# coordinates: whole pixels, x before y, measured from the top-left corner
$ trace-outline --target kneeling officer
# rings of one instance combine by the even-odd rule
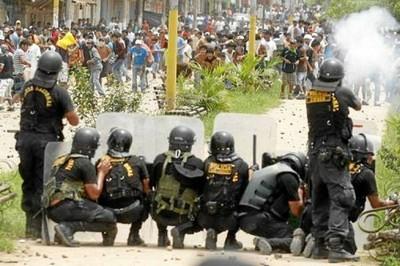
[[[112,211],[105,209],[95,202],[99,197],[102,191],[105,178],[111,167],[109,162],[105,161],[101,162],[97,167],[98,173],[96,178],[96,169],[90,160],[94,155],[97,148],[100,136],[96,129],[92,128],[82,128],[77,131],[73,139],[71,153],[65,156],[61,156],[55,161],[49,181],[45,183],[44,194],[44,203],[47,208],[48,216],[54,221],[59,224],[55,226],[56,240],[67,246],[72,247],[76,246],[80,244],[73,240],[73,236],[75,232],[81,231],[102,232],[103,236],[103,245],[108,246],[113,245],[114,239],[117,232],[116,219]]]
[[[108,146],[107,154],[100,159],[98,163],[110,161],[112,168],[105,178],[105,182],[103,190],[99,200],[99,204],[105,207],[112,209],[117,219],[117,222],[131,224],[129,236],[127,242],[128,246],[134,246],[143,245],[144,241],[139,237],[139,231],[143,223],[148,217],[148,211],[145,207],[144,202],[149,191],[149,175],[145,163],[144,158],[130,155],[129,152],[132,142],[132,137],[131,133],[124,129],[118,128],[113,128],[107,142]]]
[[[167,234],[167,226],[176,226],[171,232],[173,238],[173,248],[183,248],[184,234],[193,233],[202,230],[196,225],[195,221],[197,214],[197,200],[204,186],[204,169],[202,160],[191,154],[191,150],[195,140],[195,134],[190,128],[183,126],[177,126],[170,132],[169,139],[169,150],[165,153],[160,154],[155,158],[153,166],[152,185],[155,189],[152,211],[152,217],[156,221],[158,229],[158,246],[168,246],[169,242]]]
[[[235,153],[233,136],[229,132],[220,131],[212,135],[210,146],[210,151],[211,155],[205,160],[206,182],[201,201],[201,207],[198,220],[199,225],[207,230],[206,245],[206,249],[216,250],[217,235],[222,232],[228,230],[227,236],[224,246],[225,249],[238,249],[242,248],[242,244],[236,240],[236,233],[239,228],[237,217],[237,208],[241,197],[248,183],[248,164]]]

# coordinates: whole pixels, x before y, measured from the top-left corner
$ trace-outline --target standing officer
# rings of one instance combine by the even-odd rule
[[[155,159],[153,165],[152,185],[155,189],[151,215],[157,224],[158,230],[158,246],[163,247],[169,245],[167,226],[175,226],[171,232],[173,239],[173,248],[183,248],[185,234],[194,233],[201,230],[195,222],[197,215],[197,200],[204,187],[204,168],[202,160],[191,154],[192,146],[195,140],[195,134],[190,128],[183,126],[177,126],[170,132],[169,139],[169,150],[165,153],[159,154]]]
[[[97,177],[95,168],[91,161],[99,144],[100,135],[96,129],[92,128],[80,128],[74,136],[71,151],[68,155],[59,157],[54,163],[53,168],[53,172],[45,186],[44,193],[44,203],[50,218],[54,221],[58,223],[55,227],[56,236],[55,240],[69,247],[74,247],[80,244],[73,240],[73,236],[75,232],[82,231],[101,232],[103,235],[103,246],[112,246],[117,233],[116,220],[113,212],[104,208],[96,203],[102,191],[105,178],[111,168],[110,161],[104,160],[97,165]]]
[[[20,131],[16,136],[16,149],[20,156],[19,172],[23,180],[22,187],[22,208],[26,215],[26,237],[41,238],[41,218],[39,213],[41,208],[41,196],[43,189],[43,174],[44,152],[47,143],[51,141],[63,141],[63,136],[62,131],[63,127],[62,120],[65,117],[70,124],[74,126],[79,123],[79,119],[77,115],[74,111],[74,107],[71,99],[67,91],[58,87],[57,82],[58,74],[62,67],[62,60],[60,55],[56,52],[48,51],[41,56],[38,62],[38,67],[32,80],[26,82],[20,94],[16,96],[16,99],[20,98],[22,102],[21,108]]]
[[[325,60],[321,66],[318,79],[314,83],[312,88],[307,94],[306,103],[309,131],[309,152],[312,183],[312,217],[314,228],[315,247],[313,253],[313,259],[329,259],[329,262],[336,262],[354,260],[359,258],[344,250],[344,241],[349,231],[349,224],[348,219],[350,210],[354,203],[354,192],[348,169],[350,154],[348,147],[348,142],[352,135],[352,121],[349,117],[349,108],[361,110],[361,102],[350,90],[341,86],[344,75],[344,68],[340,61],[333,58]],[[329,250],[326,246],[326,240]]]
[[[247,163],[235,153],[233,136],[227,132],[221,131],[213,134],[210,145],[210,151],[211,155],[205,160],[206,183],[203,192],[198,220],[199,225],[207,230],[206,245],[206,249],[216,250],[217,235],[222,232],[228,230],[227,236],[224,246],[225,249],[238,249],[242,248],[242,244],[236,240],[236,234],[239,228],[237,216],[237,209],[243,193],[248,183],[249,175],[249,168]]]
[[[277,163],[255,172],[241,199],[239,207],[241,212],[240,215],[240,226],[242,230],[250,234],[261,237],[254,239],[254,243],[257,249],[264,255],[269,255],[275,248],[288,253],[292,237],[292,229],[288,222],[290,211],[294,216],[299,217],[303,209],[303,192],[300,188],[300,181],[305,179],[307,160],[306,156],[302,153],[288,153],[280,158]]]
[[[143,204],[150,189],[149,184],[149,174],[143,157],[131,156],[129,152],[132,142],[132,136],[130,132],[121,128],[113,128],[107,142],[108,146],[107,154],[98,162],[106,161],[110,161],[112,168],[105,178],[105,182],[103,190],[99,200],[99,204],[105,207],[112,209],[116,216],[118,222],[131,224],[130,231],[127,242],[128,246],[136,246],[143,245],[144,241],[140,238],[139,231],[143,223],[148,217],[148,211]]]

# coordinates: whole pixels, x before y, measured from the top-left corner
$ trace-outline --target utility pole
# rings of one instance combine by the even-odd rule
[[[251,56],[255,56],[256,44],[256,33],[257,13],[257,0],[251,0],[250,15],[250,22],[249,41],[249,55]]]
[[[53,26],[57,28],[58,28],[59,20],[59,0],[53,0]]]
[[[171,110],[175,109],[176,101],[176,86],[177,64],[177,42],[178,36],[177,32],[178,28],[178,0],[170,0],[169,23],[168,29],[169,33],[167,54],[167,81],[166,96],[167,110]]]
[[[192,4],[193,6],[193,28],[197,28],[197,18],[198,8],[198,4],[199,0],[193,0]]]

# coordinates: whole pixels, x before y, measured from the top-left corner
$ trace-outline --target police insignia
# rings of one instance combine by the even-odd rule
[[[307,94],[306,101],[307,104],[322,103],[331,102],[332,98],[332,94],[331,92],[319,91],[314,90],[310,90]]]

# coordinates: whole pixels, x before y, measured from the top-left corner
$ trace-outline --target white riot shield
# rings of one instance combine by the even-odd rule
[[[235,149],[239,156],[243,158],[249,165],[253,165],[253,135],[256,135],[256,162],[261,166],[262,153],[267,152],[275,155],[277,139],[277,123],[271,118],[265,115],[238,114],[234,113],[221,113],[217,115],[214,124],[214,128],[213,132],[222,131],[226,131],[232,134],[235,140]]]
[[[45,185],[50,178],[51,169],[54,162],[59,156],[70,153],[71,147],[71,143],[67,142],[49,142],[45,148],[44,165],[44,171],[43,180]],[[54,223],[49,219],[48,219],[46,215],[43,215],[42,224],[42,240],[44,244],[49,245],[54,242]]]
[[[95,156],[106,153],[107,149],[106,143],[111,129],[115,127],[119,127],[130,131],[133,137],[133,143],[130,151],[132,154],[145,156],[147,162],[152,162],[157,155],[168,150],[168,137],[171,130],[176,126],[183,125],[192,129],[195,133],[195,137],[196,141],[193,146],[192,153],[200,158],[204,159],[204,127],[202,121],[197,118],[178,116],[151,116],[140,114],[108,113],[104,113],[99,116],[96,123],[96,127],[99,131],[101,135],[101,146]]]

